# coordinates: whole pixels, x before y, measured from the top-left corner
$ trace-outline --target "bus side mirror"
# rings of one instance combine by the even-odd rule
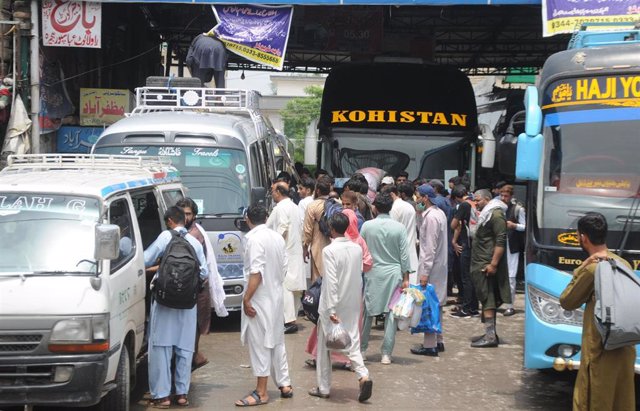
[[[120,230],[119,225],[107,224],[98,224],[95,228],[95,245],[94,258],[96,261],[103,260],[113,260],[118,258],[119,254]]]
[[[516,172],[516,178],[524,180],[538,180],[539,178],[543,149],[543,137],[540,133],[542,125],[542,114],[541,109],[538,103],[538,92],[535,87],[529,86],[525,93],[525,102],[524,100],[526,114],[525,125],[525,132],[520,134],[517,141]]]
[[[251,190],[251,205],[260,204],[264,205],[265,204],[266,194],[266,189],[263,187],[253,187]]]
[[[487,124],[478,124],[481,133],[480,137],[482,142],[481,167],[486,168],[492,168],[494,167],[496,151],[496,141],[492,131]]]

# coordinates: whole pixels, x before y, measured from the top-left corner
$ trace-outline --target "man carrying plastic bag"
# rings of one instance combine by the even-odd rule
[[[361,247],[345,237],[344,233],[349,225],[348,217],[341,213],[335,213],[329,220],[332,242],[323,249],[324,272],[318,312],[319,316],[317,327],[318,342],[317,347],[317,362],[316,371],[318,386],[309,391],[309,395],[327,399],[330,395],[331,375],[331,364],[329,348],[334,347],[344,347],[345,353],[351,362],[353,368],[359,379],[359,401],[363,402],[371,398],[372,384],[368,370],[364,364],[360,350],[359,321],[362,296],[362,282],[363,260]],[[349,342],[337,325],[348,333]],[[332,336],[330,347],[327,346],[328,336]]]

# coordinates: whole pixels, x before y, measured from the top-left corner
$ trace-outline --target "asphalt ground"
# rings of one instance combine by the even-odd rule
[[[355,410],[411,410],[415,409],[492,411],[501,410],[570,410],[575,373],[523,369],[524,295],[518,294],[516,300],[516,315],[507,318],[498,313],[498,330],[502,343],[498,348],[470,349],[470,337],[484,333],[479,318],[458,319],[449,316],[450,306],[445,307],[444,321],[445,351],[437,358],[412,355],[409,350],[413,346],[422,342],[422,335],[412,335],[406,331],[398,331],[392,365],[381,365],[380,360],[380,348],[383,332],[381,327],[373,329],[366,363],[373,381],[373,396],[365,403],[357,403],[358,387],[356,375],[350,371],[333,368],[331,398],[324,399],[308,396],[307,391],[317,385],[315,371],[304,364],[309,357],[303,349],[314,324],[299,318],[300,332],[286,336],[287,358],[295,395],[290,399],[281,399],[273,381],[269,382],[270,402],[258,409],[271,410],[333,410],[340,407]],[[211,362],[193,373],[189,397],[192,410],[237,410],[233,403],[254,390],[256,381],[251,372],[248,350],[239,343],[240,313],[233,313],[229,318],[213,318],[211,334],[201,338],[201,348]],[[146,367],[143,363],[138,370],[138,383],[132,395],[131,411],[152,410],[142,396],[148,390]],[[36,410],[58,411],[64,408],[35,407]],[[640,390],[636,383],[636,398]],[[170,409],[181,409],[176,404]],[[13,411],[21,408],[3,408]]]

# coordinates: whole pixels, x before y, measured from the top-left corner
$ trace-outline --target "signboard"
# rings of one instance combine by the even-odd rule
[[[64,0],[42,0],[42,39],[43,46],[101,48],[101,4],[97,2],[87,2]]]
[[[582,23],[609,23],[634,22],[640,18],[640,0],[597,1],[587,0],[542,0],[543,28],[543,37],[549,37],[557,34],[572,33],[578,30]]]
[[[123,89],[112,89],[80,88],[80,124],[84,126],[99,126],[112,124],[124,117],[124,114],[131,111],[133,97],[129,90]]]
[[[635,108],[640,107],[640,75],[623,75],[599,76],[564,79],[553,83],[544,91],[542,109],[546,111],[550,109],[555,110],[561,109],[565,110],[587,105],[591,108],[616,107]]]
[[[214,35],[224,43],[228,50],[251,61],[281,70],[283,69],[284,61],[293,12],[293,6],[274,7],[243,4],[244,5],[212,5],[213,11],[218,23],[212,30]]]
[[[89,153],[92,147],[104,129],[101,127],[89,127],[63,126],[57,131],[57,152],[62,153]]]

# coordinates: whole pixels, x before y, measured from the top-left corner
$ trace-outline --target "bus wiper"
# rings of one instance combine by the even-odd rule
[[[633,225],[635,224],[634,220],[640,206],[640,198],[637,194],[633,200],[626,218],[622,233],[623,233],[621,240],[619,244],[618,248],[615,253],[621,257],[625,247]],[[640,186],[639,186],[636,192],[640,192]]]

